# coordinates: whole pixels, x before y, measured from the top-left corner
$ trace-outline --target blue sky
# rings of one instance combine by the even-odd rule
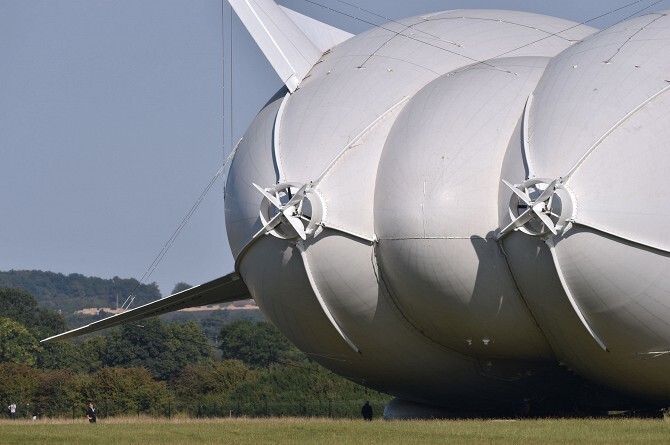
[[[280,86],[280,82],[227,4],[213,0],[3,0],[0,4],[0,217],[0,270],[37,269],[110,278],[116,276],[141,279],[217,171],[231,145],[238,140],[257,111]],[[627,5],[632,5],[588,24],[602,29],[647,7],[654,11],[670,8],[670,0],[561,0],[460,0],[388,0],[384,1],[288,0],[279,3],[354,33],[384,21],[380,16],[395,19],[432,11],[462,8],[516,9],[547,14],[582,22]],[[225,234],[223,207],[223,178],[218,179],[147,282],[157,282],[164,295],[179,281],[197,285],[233,271],[233,262]],[[339,14],[318,4],[346,13]]]

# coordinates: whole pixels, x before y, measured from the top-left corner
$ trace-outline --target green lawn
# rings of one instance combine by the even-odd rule
[[[277,418],[267,419],[224,419],[200,420],[186,419],[160,420],[148,418],[103,419],[93,426],[81,420],[0,421],[0,444],[68,444],[138,444],[147,445],[192,444],[294,444],[298,443],[321,444],[448,444],[654,444],[670,443],[670,421],[632,419],[532,420],[510,421],[480,420],[420,421],[373,421],[349,420]]]

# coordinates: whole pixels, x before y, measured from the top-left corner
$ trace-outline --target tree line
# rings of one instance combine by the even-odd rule
[[[238,320],[224,325],[219,332],[220,343],[213,345],[198,324],[191,321],[166,323],[157,317],[112,329],[107,336],[91,335],[79,340],[40,345],[38,340],[68,329],[61,315],[38,306],[36,299],[22,290],[2,288],[0,294],[0,400],[5,408],[13,401],[26,416],[81,416],[88,400],[96,403],[101,416],[127,414],[209,416],[234,415],[258,416],[271,415],[304,415],[357,416],[362,402],[369,399],[380,408],[389,397],[366,389],[331,373],[313,362],[295,348],[270,324],[264,321]]]
[[[84,308],[101,307],[116,308],[117,300],[119,305],[123,304],[126,298],[132,293],[135,297],[135,307],[152,301],[162,296],[156,283],[146,284],[141,284],[135,279],[127,279],[116,277],[109,279],[104,279],[96,277],[89,277],[79,274],[65,274],[35,270],[11,270],[9,271],[0,271],[0,288],[11,288],[22,289],[31,294],[40,304],[44,308],[65,313],[70,313]]]

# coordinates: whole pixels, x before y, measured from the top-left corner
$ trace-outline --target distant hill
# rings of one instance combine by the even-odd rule
[[[138,280],[132,278],[126,279],[115,277],[111,279],[105,279],[75,274],[66,275],[58,273],[34,270],[12,270],[8,271],[0,271],[0,287],[5,287],[22,289],[35,297],[41,307],[65,313],[71,313],[85,308],[96,307],[116,308],[117,300],[120,306],[135,289],[135,297],[133,308],[160,298],[161,294],[156,283],[138,285]]]
[[[9,271],[0,271],[0,288],[5,287],[22,289],[35,297],[40,307],[61,312],[67,324],[72,328],[81,326],[106,317],[112,314],[104,310],[90,314],[83,314],[82,310],[92,308],[105,308],[116,309],[117,303],[121,305],[139,283],[136,279],[124,279],[117,277],[106,279],[85,276],[80,274],[65,274],[33,270],[11,270]],[[217,309],[203,308],[201,310],[183,311],[162,315],[163,321],[194,321],[202,327],[207,337],[214,343],[223,325],[241,319],[252,321],[265,320],[252,299],[223,305],[228,309],[221,310],[217,304]],[[142,285],[137,288],[133,308],[161,298],[158,286],[154,283],[147,285]],[[174,291],[182,290],[191,286],[185,283],[179,283]]]

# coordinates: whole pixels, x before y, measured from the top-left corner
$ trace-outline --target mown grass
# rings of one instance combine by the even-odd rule
[[[125,418],[101,419],[95,426],[80,420],[0,421],[0,444],[140,444],[147,445],[196,444],[329,444],[477,444],[655,444],[670,443],[670,422],[642,419],[562,419],[506,421],[484,420],[412,421],[382,421],[365,422],[358,420],[275,418],[267,419],[171,419]]]

